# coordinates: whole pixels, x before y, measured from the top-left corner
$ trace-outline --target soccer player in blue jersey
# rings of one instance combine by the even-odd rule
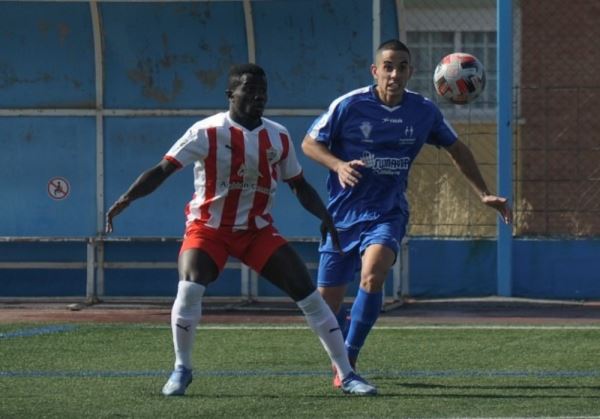
[[[330,237],[320,246],[320,261],[318,273],[318,289],[337,316],[341,327],[346,333],[345,343],[351,365],[355,366],[358,355],[381,310],[384,282],[397,256],[400,242],[405,234],[409,213],[408,204],[405,194],[410,166],[425,143],[445,149],[453,162],[471,184],[484,204],[498,211],[505,223],[512,221],[511,209],[506,198],[491,194],[468,147],[459,140],[456,133],[433,102],[405,88],[413,72],[410,51],[405,44],[397,40],[389,40],[379,46],[371,71],[375,84],[352,91],[334,100],[326,112],[314,121],[303,141],[302,148],[306,155],[329,169],[328,184],[328,208],[339,232],[343,255],[336,252]],[[348,324],[344,326],[345,314],[340,312],[347,286],[360,269],[360,286],[352,307]],[[340,387],[340,380],[334,367],[334,386]]]

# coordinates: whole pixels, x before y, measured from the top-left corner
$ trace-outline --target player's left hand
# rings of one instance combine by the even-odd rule
[[[130,201],[126,200],[120,198],[120,199],[115,202],[108,211],[106,218],[106,222],[105,231],[108,234],[113,231],[113,219],[125,209],[130,205]]]
[[[500,215],[503,220],[506,224],[510,224],[512,221],[512,211],[507,199],[506,198],[493,195],[486,195],[482,197],[482,202],[486,205],[490,207],[495,209]]]
[[[327,234],[330,233],[334,247],[339,254],[343,255],[343,251],[340,244],[339,235],[336,227],[335,226],[331,217],[327,217],[323,219],[320,228],[322,244],[327,240]]]

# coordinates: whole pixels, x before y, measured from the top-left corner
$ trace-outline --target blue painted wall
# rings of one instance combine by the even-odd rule
[[[514,268],[513,275],[513,296],[526,298],[587,300],[600,299],[600,239],[576,240],[543,240],[518,238],[514,240],[513,253]],[[410,254],[410,296],[423,297],[482,296],[496,295],[496,245],[494,240],[445,240],[425,238],[411,238],[409,242]]]
[[[534,298],[559,298],[583,300],[592,299],[600,299],[600,240],[518,240],[514,242],[513,257],[515,265],[518,268],[514,275],[513,291],[517,295]]]
[[[0,274],[0,297],[7,297],[80,297],[86,295],[86,269],[1,269]],[[86,243],[82,242],[48,243],[41,242],[33,243],[12,243],[0,242],[0,262],[26,262],[32,260],[38,262],[86,262]]]
[[[95,104],[94,51],[89,5],[84,2],[71,3],[18,2],[0,2],[0,108],[26,108],[31,107],[54,108],[93,108]]]
[[[227,106],[224,94],[227,72],[231,63],[247,61],[247,54],[243,10],[241,2],[157,3],[107,3],[100,4],[104,32],[106,89],[105,94],[105,106],[113,108],[162,108],[167,109]]]
[[[409,261],[410,295],[416,297],[438,297],[461,296],[470,297],[491,295],[495,294],[496,286],[496,242],[492,240],[456,240],[421,238],[412,238],[409,242]]]
[[[600,262],[597,257],[600,251],[600,240],[543,240],[515,239],[514,251],[515,269],[513,276],[513,296],[529,298],[586,300],[600,299]],[[495,295],[496,289],[495,270],[496,245],[494,240],[448,240],[424,238],[411,238],[409,242],[409,256],[410,296],[420,298],[475,297]],[[13,270],[0,270],[0,296],[85,296],[86,270]],[[176,290],[177,274],[175,269],[138,270],[124,269],[106,269],[105,296],[173,296]],[[85,262],[85,243],[0,243],[0,262],[33,260],[51,262]],[[108,242],[106,246],[106,262],[146,261],[173,262],[176,258],[179,243],[136,243]],[[242,291],[238,270],[228,269],[208,291],[208,296],[235,297]],[[306,262],[316,263],[318,259],[315,243],[292,243]],[[258,290],[259,296],[281,296],[281,292],[261,278]],[[391,275],[386,285],[386,295],[392,295]],[[358,280],[349,289],[350,296],[356,289]],[[310,269],[311,275],[315,276],[315,269]]]
[[[0,201],[0,236],[96,236],[96,180],[95,123],[94,118],[68,117],[20,117],[18,118],[0,118],[0,132],[2,148],[0,155],[0,182],[2,194]],[[56,177],[67,179],[70,184],[70,193],[65,199],[55,200],[49,194],[48,189],[50,180]]]

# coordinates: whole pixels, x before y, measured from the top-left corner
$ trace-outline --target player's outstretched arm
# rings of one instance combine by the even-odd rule
[[[129,206],[132,201],[152,193],[158,186],[178,168],[175,164],[164,159],[155,166],[145,171],[138,177],[124,194],[112,205],[108,211],[105,232],[110,234],[113,230],[113,219],[125,209]]]
[[[458,140],[446,149],[451,159],[455,165],[465,176],[480,197],[482,203],[496,210],[500,215],[504,222],[508,224],[512,222],[512,212],[509,204],[506,198],[494,195],[490,193],[478,167],[478,166],[471,151],[462,141]]]
[[[327,233],[331,234],[332,240],[335,248],[338,252],[342,253],[339,241],[338,231],[335,226],[332,218],[325,205],[315,189],[305,180],[303,176],[300,176],[288,182],[289,185],[303,207],[311,213],[321,220],[320,233],[321,231],[321,240],[325,241]]]
[[[340,184],[343,188],[355,186],[359,181],[362,175],[355,169],[365,165],[361,160],[354,160],[347,162],[340,159],[333,155],[329,149],[325,145],[320,143],[310,136],[306,135],[302,143],[302,150],[308,157],[323,165],[332,171],[337,173]]]

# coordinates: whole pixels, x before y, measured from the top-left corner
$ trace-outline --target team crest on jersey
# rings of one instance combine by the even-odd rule
[[[272,147],[271,147],[266,150],[266,156],[269,163],[271,165],[275,163],[279,160],[279,154],[278,150]]]
[[[368,121],[363,121],[360,126],[360,129],[363,135],[364,141],[368,141],[370,137],[370,134],[372,130],[372,124]]]

